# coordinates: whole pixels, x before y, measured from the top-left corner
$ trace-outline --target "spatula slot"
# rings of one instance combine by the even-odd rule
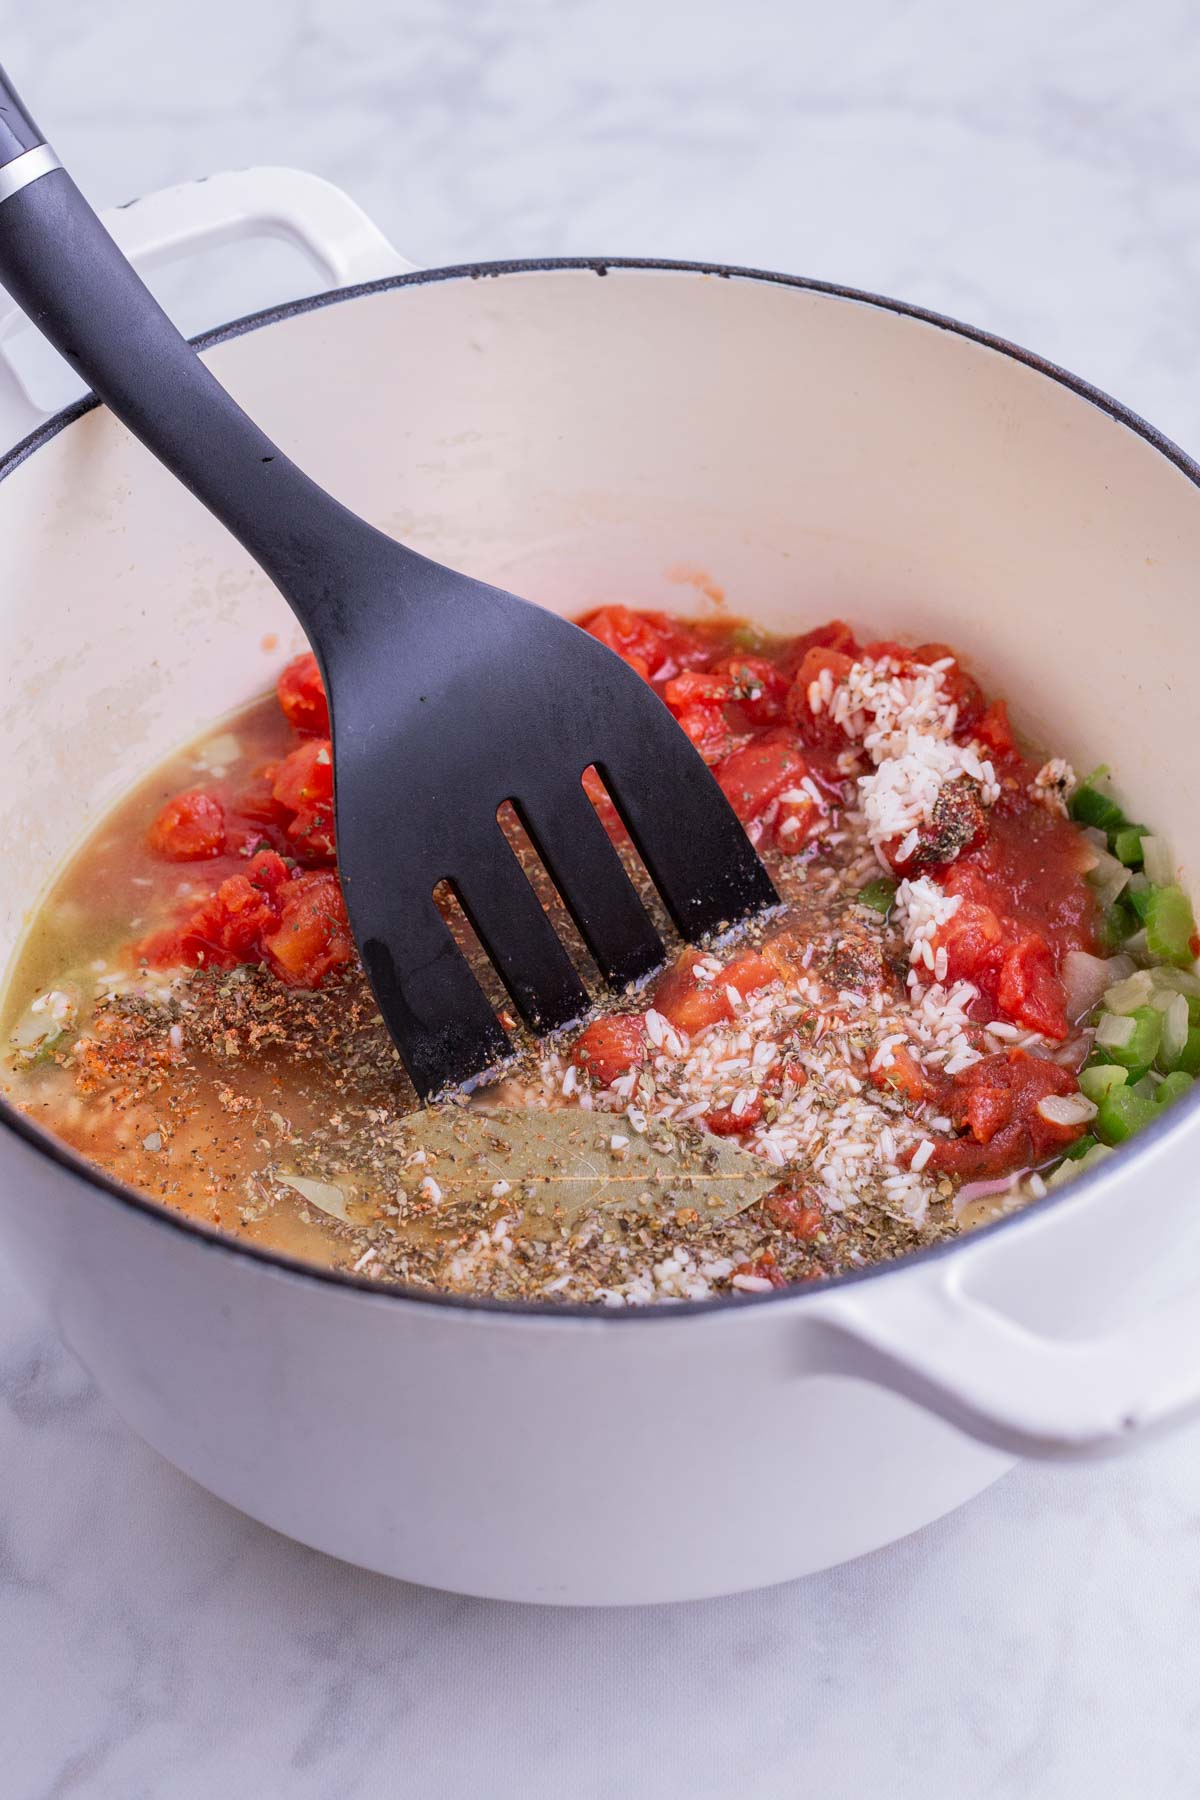
[[[452,889],[479,941],[528,1026],[539,1033],[557,1029],[584,1017],[590,1005],[587,989],[498,821],[484,838],[470,840],[471,858],[450,878]]]

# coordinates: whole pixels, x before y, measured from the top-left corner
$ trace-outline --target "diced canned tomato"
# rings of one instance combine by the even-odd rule
[[[972,735],[990,751],[994,757],[1004,760],[1017,754],[1017,744],[1008,716],[1006,703],[1001,699],[997,699],[986,709],[974,724]]]
[[[933,642],[920,645],[904,654],[915,664],[931,665],[952,658],[952,666],[943,671],[943,693],[958,707],[954,734],[962,739],[976,735],[976,728],[985,711],[986,704],[982,689],[972,676],[962,669],[952,648],[942,643]]]
[[[777,813],[773,829],[774,841],[781,852],[788,855],[796,855],[803,849],[819,826],[822,815],[818,805],[806,792],[786,790],[779,798]]]
[[[318,986],[327,974],[351,961],[353,945],[339,884],[334,873],[291,872],[283,859],[271,850],[252,856],[244,872],[228,877],[179,927],[159,933],[139,947],[139,954],[156,966],[233,967],[240,963],[269,962],[279,975],[293,985]]]
[[[262,941],[282,977],[295,986],[318,987],[328,974],[350,963],[354,949],[340,886],[334,873],[306,873],[297,874],[282,891],[283,902],[277,927]]]
[[[749,1131],[761,1121],[764,1109],[762,1097],[757,1091],[747,1090],[747,1097],[742,1100],[740,1110],[735,1109],[733,1104],[709,1110],[704,1116],[704,1123],[708,1131],[718,1136],[736,1136]]]
[[[943,1104],[956,1125],[966,1128],[969,1135],[948,1141],[938,1140],[926,1166],[932,1172],[945,1172],[971,1179],[981,1179],[1046,1160],[1082,1134],[1083,1124],[1063,1125],[1044,1118],[1037,1107],[1048,1096],[1069,1096],[1078,1092],[1077,1078],[1068,1070],[1046,1058],[1016,1049],[983,1058],[953,1078]]]
[[[749,724],[760,729],[780,723],[785,719],[786,700],[790,685],[788,678],[776,664],[762,657],[747,655],[723,659],[714,665],[711,674],[725,683],[725,702],[736,705]]]
[[[333,775],[331,745],[328,739],[312,738],[298,747],[275,770],[272,794],[278,803],[295,814],[310,806],[331,801],[333,791]]]
[[[673,1025],[691,1035],[712,1024],[731,1016],[732,1009],[719,974],[711,979],[697,975],[697,967],[703,960],[699,952],[686,949],[659,983],[654,996],[654,1008]]]
[[[289,755],[275,772],[272,792],[276,803],[293,815],[287,826],[287,835],[301,857],[308,861],[328,860],[334,853],[334,830],[332,805],[333,775],[331,746],[328,739],[313,738],[305,742]]]
[[[611,605],[597,609],[579,621],[583,628],[617,653],[646,680],[655,682],[668,681],[682,670],[707,660],[708,648],[703,639],[685,624],[663,613],[635,611],[623,605]]]
[[[289,723],[299,732],[328,737],[330,728],[328,703],[316,658],[312,653],[304,653],[287,665],[278,680],[277,691],[281,707]]]
[[[595,1020],[584,1029],[574,1047],[570,1061],[602,1086],[608,1086],[631,1069],[642,1065],[650,1052],[644,1016],[640,1014],[614,1014]]]
[[[742,951],[713,977],[698,973],[698,966],[705,960],[698,951],[686,950],[662,979],[655,993],[654,1006],[671,1024],[691,1035],[717,1022],[731,1018],[734,1010],[727,991],[730,987],[743,997],[779,978],[774,965],[756,950]]]
[[[1009,1018],[1058,1042],[1067,1036],[1065,987],[1056,971],[1054,958],[1046,942],[1038,935],[1031,933],[1006,953],[1000,968],[995,996],[1001,1011]]]
[[[171,861],[188,861],[209,859],[223,854],[226,836],[225,811],[219,800],[203,791],[180,794],[165,805],[151,826],[148,836],[149,847],[157,854]]]
[[[753,1260],[744,1261],[736,1266],[732,1272],[733,1276],[748,1276],[767,1281],[772,1288],[783,1288],[789,1285],[786,1277],[779,1268],[775,1254],[769,1250],[763,1252]]]
[[[726,757],[716,768],[717,781],[743,824],[750,824],[760,819],[782,793],[794,788],[808,775],[808,764],[794,733],[785,727],[767,732]]]
[[[725,704],[729,694],[729,684],[724,678],[708,672],[686,670],[665,683],[663,698],[682,728],[708,763],[717,763],[729,754],[736,740],[726,717]]]
[[[822,1209],[814,1200],[811,1190],[782,1185],[766,1195],[762,1203],[763,1210],[770,1222],[790,1236],[802,1241],[811,1241],[820,1234],[824,1223]]]
[[[877,1087],[894,1089],[915,1106],[938,1099],[941,1091],[941,1084],[918,1063],[912,1054],[903,1045],[892,1047],[890,1064],[871,1071],[871,1080]]]
[[[793,639],[782,649],[778,659],[779,665],[784,672],[793,678],[810,650],[815,649],[831,650],[844,654],[852,661],[860,657],[863,653],[850,626],[840,619],[834,619]]]
[[[844,748],[848,740],[843,727],[833,718],[827,698],[821,693],[819,706],[815,711],[811,701],[817,696],[827,673],[832,690],[844,682],[854,665],[854,657],[839,650],[813,646],[806,654],[798,669],[786,702],[787,716],[805,743],[830,748]]]

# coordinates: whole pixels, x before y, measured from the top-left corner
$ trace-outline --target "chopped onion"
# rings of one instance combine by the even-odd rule
[[[1103,1002],[1108,1012],[1119,1015],[1126,1015],[1149,1003],[1154,988],[1149,970],[1138,970],[1107,989],[1103,995]]]
[[[1144,871],[1150,883],[1154,885],[1171,885],[1175,880],[1175,868],[1169,845],[1165,839],[1151,835],[1143,837],[1142,844]]]
[[[1134,973],[1132,960],[1122,956],[1102,960],[1083,951],[1069,951],[1064,958],[1061,971],[1066,993],[1067,1015],[1073,1022],[1081,1019],[1095,1007],[1107,989]]]
[[[1081,1159],[1065,1159],[1046,1179],[1048,1188],[1054,1189],[1074,1179],[1080,1174],[1096,1167],[1114,1152],[1108,1145],[1096,1144],[1090,1148]]]
[[[1154,967],[1150,974],[1156,988],[1173,994],[1180,993],[1194,997],[1200,997],[1200,978],[1194,972],[1180,969],[1172,966],[1163,965]]]
[[[1132,1017],[1115,1015],[1110,1012],[1104,1014],[1099,1022],[1096,1033],[1096,1041],[1101,1047],[1119,1049],[1129,1044],[1136,1030],[1136,1023]]]
[[[1187,996],[1179,993],[1165,1010],[1160,1048],[1163,1065],[1168,1067],[1176,1062],[1184,1052],[1189,1034],[1189,1013]]]
[[[74,989],[64,986],[39,993],[31,1003],[12,1032],[10,1041],[19,1052],[29,1055],[52,1045],[73,1025],[79,1010],[78,995]]]
[[[232,732],[224,732],[206,741],[195,758],[195,768],[220,776],[236,763],[242,754],[241,746],[237,737]]]
[[[1105,909],[1114,903],[1128,883],[1131,877],[1131,870],[1105,850],[1097,850],[1095,864],[1086,877],[1095,890],[1098,903]]]
[[[292,1188],[307,1202],[339,1220],[349,1223],[344,1191],[341,1187],[302,1176],[289,1174],[280,1176],[279,1180],[285,1185]]]
[[[1082,1093],[1064,1096],[1048,1095],[1039,1100],[1037,1111],[1042,1118],[1055,1125],[1067,1127],[1086,1124],[1097,1116],[1098,1107]]]

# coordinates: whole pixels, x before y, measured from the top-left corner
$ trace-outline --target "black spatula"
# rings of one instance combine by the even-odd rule
[[[60,166],[0,71],[0,279],[25,312],[123,422],[243,544],[291,605],[316,650],[328,691],[334,740],[339,867],[351,925],[385,1021],[418,1090],[425,1097],[502,1062],[510,1041],[434,904],[434,888],[448,879],[528,1026],[542,1033],[585,1014],[589,995],[498,824],[497,808],[511,800],[608,983],[622,986],[651,972],[663,959],[663,947],[580,780],[586,767],[596,765],[681,935],[695,941],[776,902],[773,887],[719,787],[662,702],[612,651],[560,617],[407,550],[352,514],[295,467],[237,406],[173,327]]]

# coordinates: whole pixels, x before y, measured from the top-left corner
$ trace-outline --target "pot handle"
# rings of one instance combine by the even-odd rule
[[[252,239],[277,238],[294,244],[318,269],[322,287],[339,288],[395,276],[417,266],[400,256],[367,214],[340,188],[316,175],[292,168],[265,166],[219,173],[210,177],[165,188],[102,213],[101,221],[129,260],[142,272],[180,259],[199,250]],[[15,442],[37,428],[49,415],[30,395],[4,347],[29,326],[19,307],[11,306],[0,312],[0,445]]]
[[[990,1446],[1021,1457],[1079,1459],[1114,1453],[1200,1409],[1200,1296],[1186,1278],[1194,1247],[1181,1240],[1164,1260],[1160,1244],[1157,1263],[1131,1272],[1132,1306],[1118,1306],[1113,1274],[1120,1280],[1125,1246],[1131,1243],[1129,1184],[1120,1183],[1117,1214],[1101,1190],[1089,1206],[1083,1193],[1072,1194],[946,1255],[835,1291],[820,1309],[818,1367],[890,1388]],[[1082,1337],[1073,1294],[1105,1283],[1089,1311],[1120,1315],[1120,1322]],[[1109,1253],[1096,1257],[1096,1246],[1113,1228]],[[1074,1335],[1056,1335],[1046,1323],[1073,1326]],[[1165,1295],[1163,1286],[1183,1276],[1183,1288]]]

